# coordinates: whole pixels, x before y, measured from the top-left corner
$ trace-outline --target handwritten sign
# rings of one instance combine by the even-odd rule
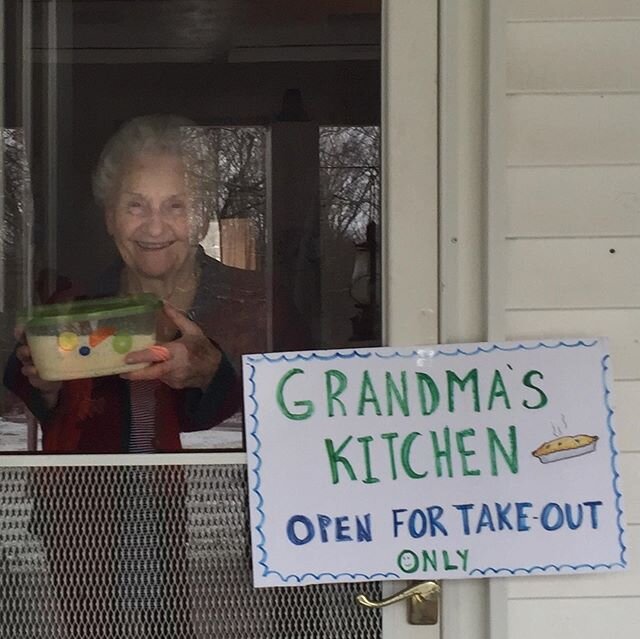
[[[626,566],[622,506],[612,409],[610,363],[605,339],[451,345],[405,349],[388,348],[253,355],[243,358],[249,489],[255,586],[270,586],[394,579],[434,579],[546,574],[571,574],[622,569]]]

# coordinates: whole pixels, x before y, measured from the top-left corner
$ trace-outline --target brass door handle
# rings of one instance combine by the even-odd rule
[[[371,608],[381,608],[407,599],[408,609],[408,622],[413,625],[432,625],[438,622],[438,596],[440,592],[440,587],[438,583],[433,581],[425,581],[416,583],[380,601],[373,601],[363,594],[357,595],[356,600],[360,605]]]

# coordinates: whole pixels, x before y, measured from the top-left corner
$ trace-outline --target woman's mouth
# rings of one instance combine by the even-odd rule
[[[136,241],[135,243],[137,247],[145,251],[153,251],[162,250],[172,245],[174,241],[160,242],[148,242]]]

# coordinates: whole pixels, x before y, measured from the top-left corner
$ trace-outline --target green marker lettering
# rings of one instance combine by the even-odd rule
[[[440,393],[436,384],[430,375],[421,372],[417,372],[416,377],[418,381],[418,388],[421,410],[422,415],[427,416],[433,414],[438,408],[440,401]],[[425,388],[425,384],[428,390],[430,398],[430,403],[427,399],[427,391]]]
[[[404,470],[408,477],[415,479],[420,479],[426,476],[429,472],[418,473],[411,467],[410,460],[411,448],[416,438],[422,434],[418,432],[411,432],[404,440],[401,449],[401,462]]]
[[[287,406],[284,399],[284,387],[290,378],[298,374],[304,374],[303,370],[298,368],[294,368],[285,373],[278,383],[276,390],[276,399],[278,407],[284,416],[292,420],[303,420],[312,416],[315,409],[313,402],[309,400],[298,400],[293,402],[293,406],[298,407],[305,407],[304,411],[296,413],[292,412]]]
[[[374,437],[370,436],[364,436],[357,438],[358,442],[362,443],[363,447],[365,466],[366,477],[363,481],[363,483],[368,484],[378,483],[380,479],[372,476],[371,471],[371,467],[370,444]]]
[[[480,402],[478,386],[478,373],[477,369],[473,369],[462,379],[453,371],[446,370],[447,379],[448,397],[448,408],[451,413],[455,412],[455,403],[454,394],[456,385],[463,393],[468,383],[471,383],[473,396],[474,412],[480,412]]]
[[[438,569],[437,552],[434,550],[430,552],[424,549],[422,552],[423,568],[425,572],[431,569],[437,571]]]
[[[516,427],[512,424],[509,428],[509,453],[493,428],[488,428],[487,432],[489,447],[491,470],[493,477],[498,475],[496,455],[496,450],[499,450],[505,462],[513,474],[517,474],[519,470],[517,435]]]
[[[531,378],[535,376],[539,377],[541,380],[545,378],[540,371],[534,370],[530,370],[524,375],[523,382],[524,386],[536,391],[539,395],[539,399],[538,403],[533,405],[525,399],[522,403],[525,408],[532,409],[539,409],[545,406],[548,402],[548,397],[543,391],[531,382]]]
[[[499,370],[495,370],[490,392],[488,406],[488,410],[492,410],[493,406],[494,400],[498,398],[502,398],[506,409],[510,410],[511,406],[505,385],[501,374]]]
[[[401,412],[405,416],[409,416],[409,409],[408,392],[406,371],[402,371],[400,375],[401,391],[397,386],[392,376],[391,372],[386,372],[385,376],[386,384],[387,406],[387,414],[392,417],[393,413],[393,398],[397,402]]]
[[[375,413],[376,415],[381,416],[382,414],[379,401],[372,383],[369,372],[365,371],[363,375],[358,409],[358,415],[360,416],[364,415],[364,410],[365,404],[369,403],[373,404]]]
[[[342,456],[343,451],[352,440],[352,436],[348,436],[336,451],[336,449],[332,440],[328,438],[324,440],[329,460],[329,463],[331,471],[332,483],[335,484],[339,483],[338,464],[342,464],[349,478],[353,481],[357,479],[356,475],[351,464],[347,458]]]
[[[435,431],[431,431],[431,437],[436,465],[436,471],[437,477],[441,477],[443,475],[442,464],[442,458],[446,459],[447,469],[447,474],[450,479],[453,475],[452,462],[452,454],[450,432],[449,426],[443,428],[442,434],[444,439],[443,446],[441,446],[438,440],[438,433]]]
[[[475,430],[471,428],[456,432],[456,442],[458,451],[461,456],[463,476],[475,476],[480,475],[480,469],[469,469],[468,465],[467,458],[476,454],[476,452],[472,450],[467,450],[465,447],[465,438],[475,436]]]
[[[332,369],[325,372],[325,381],[327,400],[327,412],[329,417],[334,417],[334,402],[338,402],[343,416],[347,416],[347,411],[343,402],[337,397],[344,392],[347,386],[347,376],[341,371]],[[334,379],[337,383],[337,387],[334,388],[333,383]]]
[[[395,450],[394,441],[398,436],[398,432],[392,432],[390,433],[385,433],[381,434],[381,439],[387,440],[388,444],[390,462],[391,474],[392,479],[395,480],[397,479],[397,469],[395,455]]]

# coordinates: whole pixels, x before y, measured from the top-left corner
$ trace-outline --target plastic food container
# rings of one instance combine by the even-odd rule
[[[126,365],[124,359],[130,351],[145,349],[156,343],[156,314],[161,305],[160,299],[150,293],[133,297],[117,297],[33,307],[25,323],[25,330],[34,363],[41,378],[45,380],[56,381],[104,376],[136,370],[148,365],[144,364]]]

